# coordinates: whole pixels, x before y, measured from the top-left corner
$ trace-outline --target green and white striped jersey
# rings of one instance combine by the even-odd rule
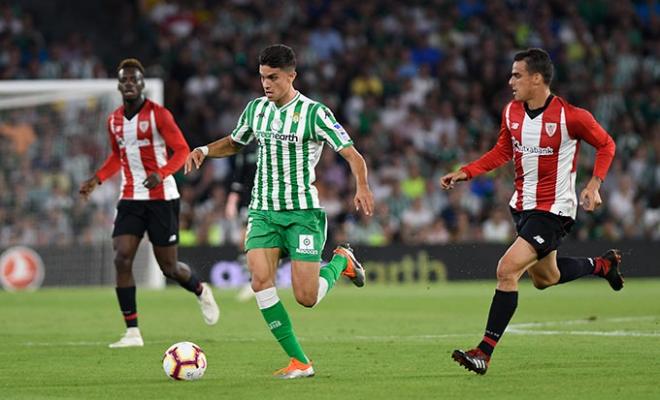
[[[258,210],[295,210],[321,208],[317,190],[313,184],[315,180],[315,167],[321,155],[325,141],[336,151],[351,146],[353,142],[343,127],[338,123],[330,110],[323,104],[312,100],[298,92],[291,101],[279,108],[264,96],[249,102],[241,115],[237,126],[231,134],[231,138],[237,143],[245,145],[257,139],[258,149],[257,166],[250,208]]]

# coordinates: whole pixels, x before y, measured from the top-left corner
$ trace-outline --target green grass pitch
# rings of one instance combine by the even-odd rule
[[[241,304],[234,299],[235,291],[215,290],[222,312],[219,324],[209,328],[203,322],[194,298],[182,289],[173,287],[162,291],[138,290],[138,309],[145,348],[107,349],[107,344],[116,340],[124,330],[112,288],[44,289],[35,293],[0,293],[0,399],[380,399],[466,398],[475,399],[660,399],[660,280],[629,279],[623,292],[613,293],[604,281],[593,278],[537,292],[527,281],[521,286],[518,310],[496,351],[488,373],[482,377],[466,371],[450,359],[452,349],[473,347],[481,338],[495,282],[479,282],[405,286],[374,286],[358,289],[345,284],[337,286],[316,309],[306,309],[296,304],[289,289],[279,291],[305,350],[314,361],[317,377],[293,381],[272,379],[271,372],[285,365],[288,360],[269,332],[253,301]],[[167,378],[161,368],[161,355],[170,344],[186,340],[199,344],[207,354],[209,366],[202,381],[178,383]]]

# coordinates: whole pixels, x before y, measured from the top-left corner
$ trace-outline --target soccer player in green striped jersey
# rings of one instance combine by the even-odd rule
[[[278,44],[264,48],[259,55],[259,72],[265,95],[248,103],[231,135],[193,150],[185,162],[185,173],[200,167],[206,157],[224,157],[233,155],[253,140],[258,144],[257,169],[248,216],[246,244],[247,258],[258,306],[271,331],[290,358],[288,366],[276,372],[276,376],[287,379],[314,376],[314,370],[311,362],[303,350],[294,333],[290,319],[276,292],[275,278],[279,257],[290,256],[292,263],[292,285],[296,300],[305,307],[312,307],[319,303],[342,275],[348,276],[358,288],[364,285],[365,273],[349,246],[337,246],[330,264],[320,269],[321,254],[326,238],[327,221],[314,184],[316,166],[325,143],[347,160],[357,184],[354,202],[356,210],[371,216],[373,209],[373,197],[367,182],[367,169],[363,158],[353,145],[351,138],[326,106],[303,95],[294,88],[296,60],[293,50],[287,46]]]

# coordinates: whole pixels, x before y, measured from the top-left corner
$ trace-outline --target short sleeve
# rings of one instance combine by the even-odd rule
[[[354,144],[353,142],[348,134],[341,124],[339,124],[330,110],[325,106],[321,105],[317,110],[314,120],[314,133],[316,137],[326,142],[337,152],[344,148],[349,147]]]
[[[232,131],[231,136],[232,140],[242,145],[246,145],[250,143],[254,138],[254,134],[252,129],[250,125],[250,120],[249,115],[252,115],[254,112],[255,102],[251,101],[245,108],[242,113],[234,130]]]

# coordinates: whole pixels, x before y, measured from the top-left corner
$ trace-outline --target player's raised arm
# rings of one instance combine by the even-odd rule
[[[189,153],[185,161],[184,168],[184,173],[187,174],[191,172],[194,164],[195,169],[199,169],[206,157],[217,158],[227,157],[237,153],[244,147],[239,143],[235,142],[229,135],[207,145],[195,148]]]

